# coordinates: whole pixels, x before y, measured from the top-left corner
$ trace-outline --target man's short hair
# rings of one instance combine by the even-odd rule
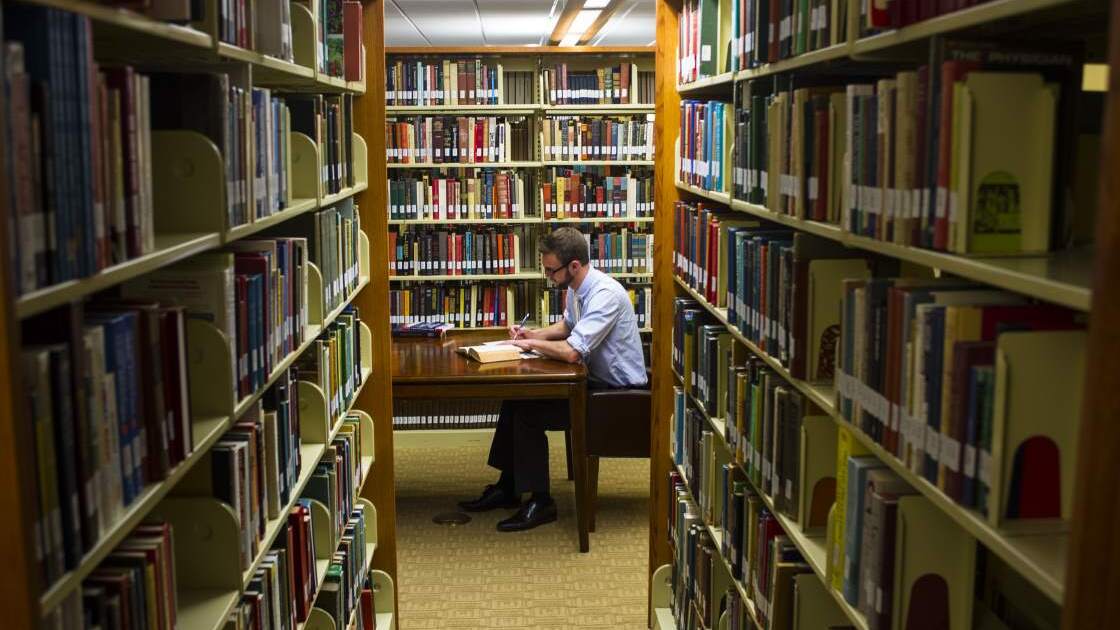
[[[578,261],[585,266],[589,264],[589,258],[587,242],[583,234],[574,228],[568,227],[561,227],[543,236],[540,241],[538,249],[541,254],[553,254],[565,265],[572,261]]]

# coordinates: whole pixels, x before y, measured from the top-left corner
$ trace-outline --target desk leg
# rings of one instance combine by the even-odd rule
[[[569,407],[572,447],[572,459],[574,471],[574,484],[576,507],[576,517],[580,552],[589,552],[587,488],[586,413],[586,386],[583,381],[569,385]]]

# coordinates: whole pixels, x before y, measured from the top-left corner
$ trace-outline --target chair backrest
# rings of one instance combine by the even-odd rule
[[[588,391],[587,424],[587,454],[592,456],[628,458],[648,458],[650,454],[651,420],[651,393],[649,389],[627,389],[619,390]]]

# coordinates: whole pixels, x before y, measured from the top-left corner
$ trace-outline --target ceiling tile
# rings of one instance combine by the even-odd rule
[[[633,0],[614,15],[601,31],[602,39],[598,39],[597,44],[604,46],[626,46],[647,45],[655,39],[656,24],[655,19],[655,0]]]
[[[537,44],[551,32],[554,22],[548,18],[555,0],[477,0],[483,22],[483,26],[487,42],[493,45],[516,45]],[[562,0],[557,9],[558,15],[563,6]]]

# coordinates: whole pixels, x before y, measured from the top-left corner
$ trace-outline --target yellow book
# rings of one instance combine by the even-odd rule
[[[955,344],[961,342],[980,341],[983,306],[961,306],[947,306],[945,313],[945,321],[941,384],[942,383],[939,426],[941,435],[937,482],[938,487],[944,489],[947,471],[946,462],[951,459],[959,462],[961,445],[951,437],[955,433],[952,424],[952,392]]]
[[[786,98],[784,94],[778,93],[767,107],[768,149],[768,159],[767,170],[765,174],[765,206],[772,211],[781,213],[781,171],[783,151],[787,144],[783,132],[785,125]]]
[[[914,155],[916,140],[916,96],[917,72],[907,71],[896,74],[896,93],[894,111],[895,122],[894,151],[894,176],[893,188],[895,215],[894,243],[908,244],[915,222],[915,207],[912,201],[911,189],[914,181]]]
[[[968,240],[965,251],[969,253],[1035,253],[1048,251],[1049,246],[1052,200],[1054,141],[1058,93],[1057,85],[1045,84],[1040,74],[1020,73],[971,72],[963,83],[971,103],[970,113],[971,165],[967,193],[969,206],[960,208],[968,225]]]
[[[846,493],[848,485],[847,472],[847,462],[850,457],[870,454],[868,450],[856,440],[849,428],[842,426],[837,428],[836,473],[836,498],[832,522],[831,547],[826,550],[826,576],[834,589],[842,589],[845,561],[845,533]]]

